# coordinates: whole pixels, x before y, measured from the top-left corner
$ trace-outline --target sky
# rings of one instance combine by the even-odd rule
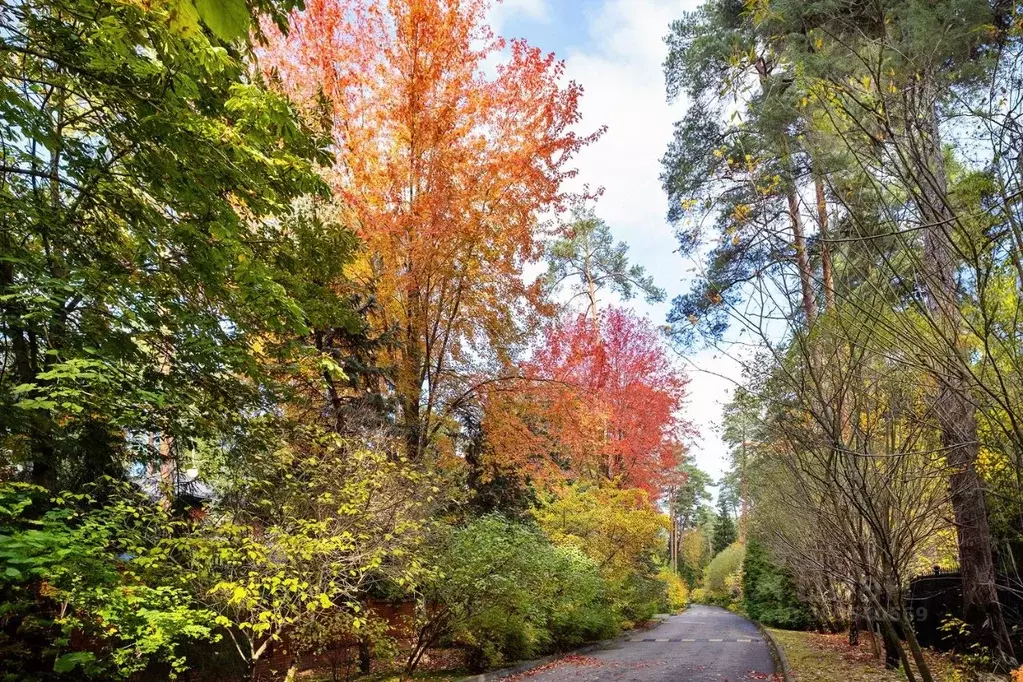
[[[673,125],[685,113],[686,101],[666,102],[662,64],[667,51],[663,39],[672,21],[698,5],[698,0],[506,0],[492,9],[491,24],[497,34],[510,38],[522,38],[548,52],[553,52],[566,63],[566,78],[583,86],[581,132],[590,132],[602,125],[608,126],[604,136],[577,156],[578,183],[605,189],[595,210],[611,227],[616,238],[629,244],[631,260],[644,266],[668,295],[665,303],[650,305],[638,299],[627,303],[659,325],[664,324],[672,297],[685,292],[695,264],[679,255],[672,228],[666,220],[667,199],[659,184],[660,160],[671,137]],[[717,433],[721,409],[740,374],[737,364],[708,350],[679,359],[691,378],[686,416],[701,434],[690,446],[689,458],[716,480],[727,466],[726,449]]]

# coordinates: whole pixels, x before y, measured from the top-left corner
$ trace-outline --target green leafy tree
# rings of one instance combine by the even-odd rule
[[[318,156],[318,143],[299,123],[288,100],[251,79],[243,42],[225,43],[220,38],[246,34],[249,11],[241,1],[136,3],[107,0],[41,0],[2,4],[0,114],[5,122],[0,182],[0,334],[5,371],[0,374],[0,438],[13,461],[30,472],[32,481],[50,489],[76,486],[101,474],[120,475],[129,456],[170,456],[201,437],[213,438],[240,422],[263,399],[257,390],[262,378],[251,353],[254,334],[296,335],[305,329],[302,314],[278,279],[269,254],[282,237],[277,219],[295,197],[322,189],[310,161]],[[291,6],[267,1],[257,7],[278,18]],[[163,434],[151,453],[144,433]]]

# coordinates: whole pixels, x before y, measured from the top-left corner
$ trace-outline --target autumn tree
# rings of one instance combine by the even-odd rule
[[[292,16],[288,33],[272,32],[268,46],[259,52],[263,68],[332,135],[334,160],[324,171],[349,224],[366,245],[364,258],[351,272],[381,304],[371,312],[371,323],[394,338],[379,354],[396,402],[397,419],[410,456],[417,459],[448,424],[451,410],[473,393],[472,361],[505,358],[540,291],[522,278],[522,268],[541,255],[539,212],[562,207],[573,155],[598,136],[576,134],[580,86],[563,82],[563,64],[523,41],[497,38],[484,23],[487,1],[417,0],[403,3],[378,0],[315,0]],[[486,66],[499,55],[503,58],[494,70]]]
[[[413,584],[424,578],[423,547],[430,535],[435,508],[443,502],[443,478],[435,471],[397,460],[376,442],[373,449],[347,443],[338,434],[299,426],[296,432],[278,432],[284,442],[278,451],[249,457],[246,469],[239,471],[226,462],[210,478],[217,481],[220,498],[207,506],[207,514],[192,524],[187,533],[161,540],[159,556],[174,556],[182,579],[193,585],[200,603],[217,613],[217,620],[252,679],[260,661],[277,647],[290,646],[291,666],[297,670],[305,636],[321,628],[350,627],[339,636],[371,636],[363,629],[370,617],[363,601],[374,584]],[[282,643],[282,634],[299,632],[299,641]]]
[[[616,602],[612,607],[633,622],[651,617],[650,609],[657,596],[651,593],[664,588],[651,578],[652,560],[663,547],[663,533],[666,529],[667,518],[659,512],[647,494],[642,489],[603,484],[579,483],[557,489],[543,498],[534,514],[540,527],[555,545],[576,548],[592,559],[610,585]]]
[[[584,315],[564,321],[551,328],[515,386],[488,392],[487,425],[492,451],[508,466],[521,467],[539,474],[564,474],[596,480],[617,480],[621,485],[640,487],[655,497],[660,494],[665,475],[678,463],[682,443],[691,427],[679,414],[686,395],[687,377],[675,366],[651,322],[621,308],[610,308],[600,316],[597,330]]]

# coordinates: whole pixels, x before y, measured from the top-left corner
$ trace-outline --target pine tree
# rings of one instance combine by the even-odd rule
[[[725,496],[719,496],[718,513],[714,526],[713,541],[712,547],[715,555],[719,553],[736,541],[737,537],[737,533],[734,521],[729,511],[727,499]]]

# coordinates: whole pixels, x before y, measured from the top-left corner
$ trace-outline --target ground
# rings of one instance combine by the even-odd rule
[[[744,618],[719,607],[696,605],[680,615],[670,616],[658,627],[630,634],[598,650],[585,655],[571,654],[526,672],[504,678],[501,682],[741,682],[748,680],[767,680],[781,682],[768,644],[756,626]],[[784,652],[797,682],[905,682],[902,670],[889,671],[874,657],[868,637],[862,636],[860,646],[849,646],[846,634],[831,635],[770,629]],[[925,652],[937,682],[965,682],[968,678],[964,669],[947,656]],[[416,675],[416,682],[453,682],[465,676],[465,671],[424,671]],[[371,682],[397,682],[398,675],[379,674],[367,679]],[[308,678],[328,682],[329,676]]]
[[[772,633],[783,650],[797,682],[834,682],[838,680],[850,682],[901,682],[906,679],[901,670],[890,671],[885,669],[883,663],[874,658],[869,638],[862,636],[860,646],[849,646],[846,634],[828,635],[771,629]],[[937,682],[961,682],[967,679],[964,671],[949,658],[926,651],[926,657]]]
[[[738,682],[745,680],[767,680],[773,677],[775,669],[769,646],[753,623],[722,608],[698,605],[679,615],[670,617],[658,627],[626,637],[604,648],[586,655],[568,656],[540,668],[509,678],[519,682]]]

